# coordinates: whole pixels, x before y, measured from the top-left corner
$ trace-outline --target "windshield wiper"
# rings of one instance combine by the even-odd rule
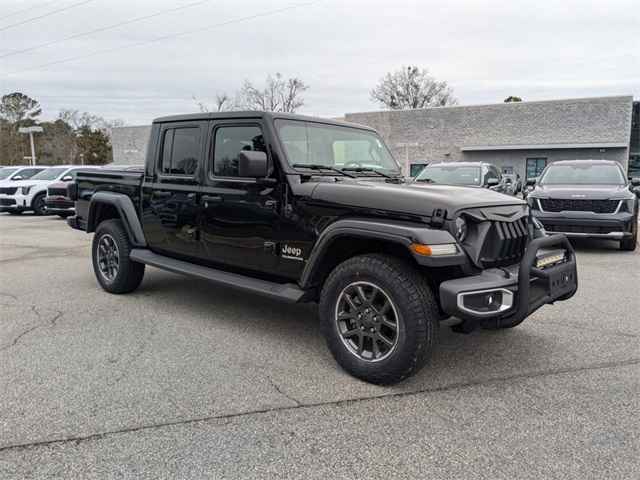
[[[345,167],[341,169],[342,171],[365,172],[373,172],[380,175],[381,176],[392,179],[395,179],[400,178],[396,175],[391,175],[370,167]]]
[[[356,178],[356,176],[348,173],[338,168],[320,164],[301,164],[297,163],[292,165],[293,168],[307,168],[313,170],[325,170],[332,171],[351,178]]]

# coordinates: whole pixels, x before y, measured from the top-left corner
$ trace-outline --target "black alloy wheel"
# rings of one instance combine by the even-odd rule
[[[370,282],[360,281],[349,284],[341,293],[336,305],[335,318],[336,326],[344,344],[350,352],[361,360],[373,362],[383,360],[391,354],[398,344],[398,333],[399,329],[397,309],[386,292],[380,287]]]
[[[120,262],[120,255],[118,247],[113,237],[109,233],[105,233],[100,236],[98,243],[97,260],[99,272],[105,280],[110,283],[114,281],[118,274]]]

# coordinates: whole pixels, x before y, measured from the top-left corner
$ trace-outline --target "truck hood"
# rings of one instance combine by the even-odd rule
[[[624,185],[538,185],[530,195],[541,198],[566,199],[576,199],[603,200],[613,198],[621,198],[632,197],[633,193],[629,191],[628,187]]]
[[[404,213],[430,217],[434,210],[439,208],[447,212],[447,218],[452,218],[457,210],[463,209],[492,206],[519,205],[526,204],[522,200],[480,187],[466,187],[416,183],[400,184],[358,180],[347,180],[333,183],[319,183],[312,193],[312,199],[329,203]]]

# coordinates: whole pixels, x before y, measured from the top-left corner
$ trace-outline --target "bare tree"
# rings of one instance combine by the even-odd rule
[[[276,73],[275,76],[267,75],[266,84],[264,88],[258,88],[246,79],[238,95],[238,102],[240,107],[249,110],[255,110],[292,113],[304,105],[303,92],[309,88],[302,80],[296,77],[285,79],[280,73]]]
[[[120,119],[108,120],[98,115],[91,114],[88,112],[81,112],[78,110],[68,109],[64,109],[59,112],[58,118],[71,126],[76,131],[83,129],[88,129],[94,131],[99,131],[110,137],[113,128],[121,127],[125,125],[124,121]]]
[[[202,113],[208,113],[214,111],[221,112],[235,110],[235,104],[233,100],[225,91],[221,93],[217,93],[212,107],[203,102],[199,101],[196,97],[192,95],[194,101]]]
[[[386,108],[394,110],[407,109],[413,109],[453,105],[457,104],[457,100],[453,96],[453,92],[446,81],[438,81],[430,75],[427,69],[420,69],[416,66],[402,67],[397,71],[387,73],[370,92],[371,99],[375,102]]]
[[[28,121],[34,122],[42,112],[39,102],[20,92],[14,92],[1,97],[0,102],[0,117],[8,121],[9,123],[17,125],[23,122]]]

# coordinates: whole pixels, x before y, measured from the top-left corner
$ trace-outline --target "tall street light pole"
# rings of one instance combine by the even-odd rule
[[[33,133],[43,133],[43,128],[39,126],[32,126],[30,127],[20,127],[18,133],[29,134],[31,151],[31,165],[35,166],[36,164],[35,146],[34,142],[34,138]]]

